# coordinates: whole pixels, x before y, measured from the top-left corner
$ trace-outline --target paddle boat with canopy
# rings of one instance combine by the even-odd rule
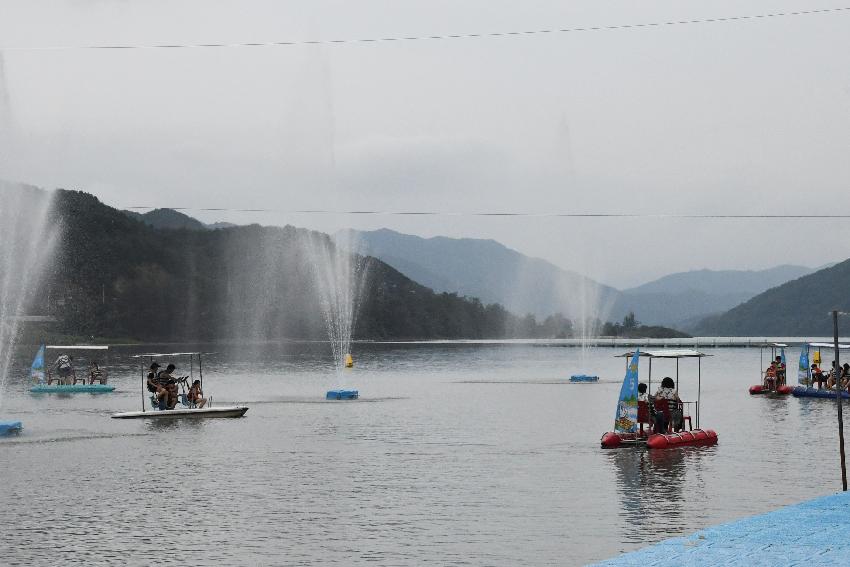
[[[142,379],[141,388],[142,396],[141,411],[124,412],[112,414],[110,418],[125,419],[224,418],[235,418],[244,416],[249,408],[243,405],[223,406],[212,407],[212,398],[207,395],[207,403],[202,407],[197,407],[194,402],[190,399],[189,390],[195,379],[195,371],[197,367],[197,377],[203,391],[203,368],[201,352],[180,352],[176,353],[149,353],[139,354],[131,357],[141,361],[141,373]],[[147,377],[148,371],[151,365],[158,360],[169,360],[185,356],[189,364],[189,374],[175,379],[177,385],[179,389],[178,398],[178,405],[172,409],[168,409],[148,390]],[[151,406],[148,410],[147,403]]]
[[[33,393],[108,393],[114,391],[115,386],[107,384],[108,374],[108,359],[109,345],[45,345],[41,344],[31,366],[31,377],[35,384],[29,391]],[[78,376],[76,368],[87,368],[84,374]],[[88,364],[80,365],[80,359]]]
[[[749,391],[751,395],[767,394],[772,395],[787,395],[792,393],[793,388],[787,384],[787,372],[785,350],[790,345],[783,343],[772,342],[760,344],[760,370],[762,378],[762,383],[750,386]],[[764,355],[767,350],[771,351],[768,365],[775,361],[778,356],[782,364],[777,368],[765,366]]]
[[[701,358],[709,355],[690,349],[663,349],[642,351],[638,350],[620,355],[626,358],[626,374],[620,393],[615,416],[614,431],[605,433],[601,439],[601,447],[606,448],[614,448],[634,446],[645,446],[650,449],[661,449],[685,446],[714,445],[718,440],[717,434],[714,430],[700,428],[701,374]],[[639,362],[641,357],[648,359],[648,376],[647,393],[652,395],[652,368],[654,360],[675,360],[675,389],[679,393],[679,360],[697,358],[697,398],[695,402],[672,402],[668,400],[647,397],[647,401],[639,400],[638,391]],[[663,412],[667,418],[668,426],[665,431],[655,431],[654,421],[651,417],[654,412]],[[671,428],[674,409],[681,413],[680,431],[675,431]],[[653,400],[653,408],[649,407],[649,400]],[[691,416],[691,405],[695,411]],[[674,403],[678,408],[670,408]]]
[[[796,397],[836,399],[836,389],[821,388],[819,383],[817,389],[814,385],[816,381],[812,373],[812,369],[809,363],[809,353],[813,354],[811,358],[813,364],[820,370],[821,360],[821,349],[826,349],[827,352],[834,352],[834,343],[818,342],[809,342],[802,346],[798,370],[798,381],[799,385],[792,390],[792,395]],[[847,389],[842,389],[841,396],[845,399],[850,399],[850,394]],[[839,344],[839,349],[844,350],[850,349],[850,344]]]

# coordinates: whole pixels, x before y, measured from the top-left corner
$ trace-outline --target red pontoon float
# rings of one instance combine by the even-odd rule
[[[782,343],[774,343],[760,344],[760,369],[763,379],[761,384],[756,384],[749,387],[749,393],[752,395],[767,394],[776,395],[789,395],[793,391],[793,387],[787,385],[787,370],[785,358],[785,350],[789,345]],[[764,364],[763,355],[766,349],[770,349],[771,352],[770,361],[773,362],[778,355],[781,359],[782,365],[781,369],[773,376],[768,376]]]
[[[615,448],[633,446],[645,446],[651,449],[662,449],[686,446],[712,445],[717,443],[718,437],[716,431],[699,429],[699,418],[701,387],[701,358],[708,355],[692,349],[661,349],[624,353],[627,363],[626,374],[618,403],[614,431],[605,433],[601,439],[601,447],[606,448]],[[647,392],[652,393],[652,364],[654,359],[675,359],[676,363],[675,381],[677,393],[679,389],[679,358],[696,358],[698,362],[697,383],[697,402],[680,402],[679,408],[682,412],[682,430],[677,432],[673,431],[655,432],[648,402],[638,400],[637,390],[638,380],[638,363],[641,356],[649,359],[649,366]],[[670,408],[667,400],[654,400],[654,408],[656,412],[663,412],[670,418]],[[693,404],[695,411],[693,419],[689,412],[684,411]],[[696,428],[692,428],[695,421]]]

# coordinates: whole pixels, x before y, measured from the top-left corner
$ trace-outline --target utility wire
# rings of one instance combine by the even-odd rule
[[[510,37],[581,32],[605,31],[699,24],[706,24],[823,14],[838,13],[850,11],[850,6],[819,9],[707,18],[612,25],[499,32],[472,33],[372,38],[356,38],[329,40],[305,40],[262,42],[175,44],[126,44],[104,45],[56,46],[18,46],[0,47],[0,51],[76,50],[118,50],[141,49],[177,49],[265,47],[352,44],[424,41]]]
[[[850,214],[688,214],[666,213],[613,213],[609,212],[595,213],[560,213],[556,212],[544,213],[518,212],[452,212],[430,211],[388,211],[366,210],[330,210],[314,209],[292,210],[257,208],[164,207],[140,206],[128,206],[126,210],[144,210],[165,209],[177,211],[210,212],[231,212],[274,213],[292,215],[306,214],[311,215],[363,215],[386,216],[428,216],[459,217],[508,217],[553,218],[607,218],[638,219],[645,218],[668,219],[718,219],[741,220],[809,220],[850,219]]]

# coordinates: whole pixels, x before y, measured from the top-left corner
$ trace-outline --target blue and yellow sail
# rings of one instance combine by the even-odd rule
[[[808,345],[802,345],[798,366],[798,383],[807,386],[811,383],[809,357],[809,349]]]
[[[614,430],[618,433],[634,433],[637,431],[638,395],[638,376],[639,350],[635,350],[627,369],[622,387],[619,396],[615,418]]]
[[[41,344],[36,354],[31,366],[31,379],[35,382],[41,384],[45,382],[44,356],[45,354],[45,345]]]

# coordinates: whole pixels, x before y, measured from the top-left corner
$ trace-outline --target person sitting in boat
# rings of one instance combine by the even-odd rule
[[[171,363],[167,365],[166,370],[162,371],[157,374],[157,382],[159,386],[166,390],[166,409],[174,409],[178,401],[178,392],[177,381],[173,374],[176,367],[175,365]]]
[[[771,391],[775,390],[777,383],[777,363],[773,360],[765,372],[764,377],[764,388]]]
[[[848,378],[850,378],[845,371],[844,367],[838,367],[836,361],[832,361],[832,368],[829,373],[827,380],[827,388],[831,390],[837,387],[842,390],[848,388]]]
[[[825,381],[826,383],[826,377],[823,373],[816,362],[811,365],[811,385],[813,388],[816,381],[818,385],[818,389],[822,389]]]
[[[670,417],[670,424],[666,423],[667,419],[665,412],[659,411],[656,412],[656,419],[660,415],[664,423],[658,425],[664,425],[656,429],[656,431],[666,432],[667,425],[671,425],[675,431],[679,431],[682,427],[682,412],[680,408],[681,401],[675,389],[675,383],[671,377],[664,377],[655,396],[655,400],[666,400],[668,406]]]
[[[207,402],[207,399],[203,397],[203,393],[201,387],[201,383],[199,379],[195,379],[187,394],[188,400],[198,408],[203,408]]]
[[[73,367],[73,357],[65,353],[61,353],[48,370],[48,385],[51,385],[53,379],[50,373],[50,368],[56,368],[58,376],[57,380],[60,385],[71,385],[76,382],[76,376]]]
[[[162,409],[167,404],[168,390],[159,383],[158,378],[158,370],[160,367],[159,363],[154,362],[150,365],[147,377],[147,387],[148,391],[155,395],[155,399]]]
[[[90,365],[89,380],[89,384],[94,384],[97,379],[99,384],[107,384],[107,372],[99,368],[97,361],[92,361]]]
[[[786,382],[786,365],[782,361],[781,356],[777,355],[775,358],[776,376],[776,386],[784,385]]]

